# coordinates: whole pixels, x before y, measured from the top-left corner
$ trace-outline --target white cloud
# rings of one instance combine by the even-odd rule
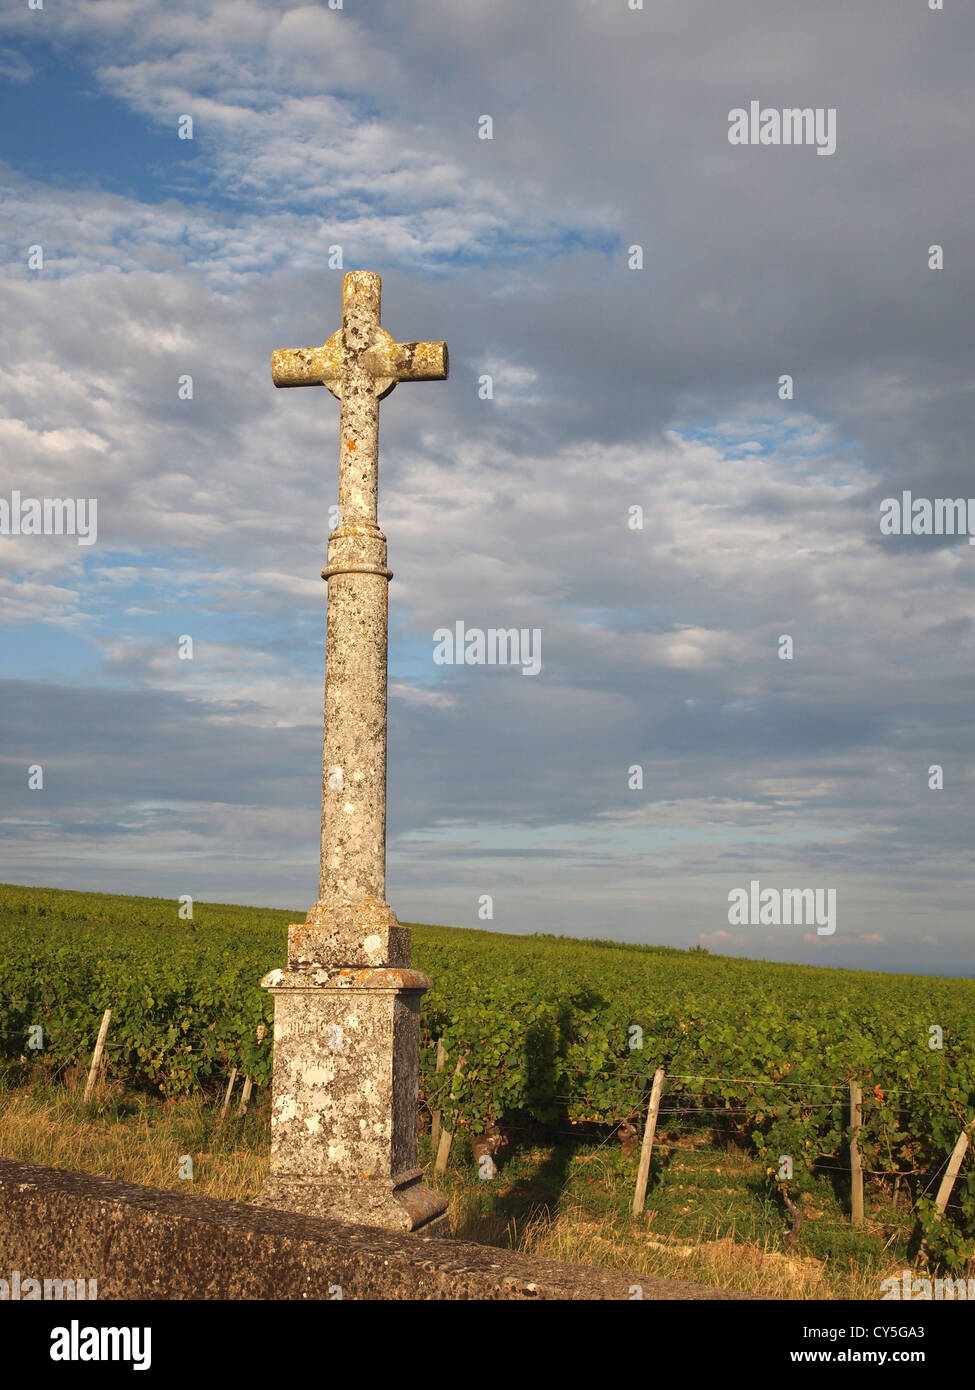
[[[18,84],[25,84],[30,82],[35,74],[35,70],[31,63],[22,55],[11,51],[6,52],[0,52],[0,78]]]

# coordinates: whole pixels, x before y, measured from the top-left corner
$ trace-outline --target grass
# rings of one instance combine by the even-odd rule
[[[782,1299],[874,1299],[880,1296],[880,1280],[911,1266],[906,1251],[914,1224],[904,1204],[896,1212],[880,1189],[868,1195],[869,1221],[858,1231],[850,1226],[842,1189],[823,1176],[813,1196],[802,1201],[803,1218],[795,1252],[785,1250],[782,1239],[792,1222],[769,1196],[762,1167],[736,1145],[716,1143],[709,1133],[660,1133],[645,1210],[636,1220],[630,1215],[638,1154],[626,1155],[618,1144],[564,1141],[536,1146],[499,1163],[493,1180],[478,1180],[476,1164],[462,1154],[438,1183],[449,1192],[452,1225],[455,1236],[518,1249],[539,1256],[721,1286],[740,1292]]]
[[[0,1131],[3,1156],[25,1162],[90,1173],[163,1188],[188,1190],[197,1195],[251,1202],[259,1195],[268,1166],[269,1095],[257,1093],[245,1117],[235,1116],[236,1097],[224,1125],[217,1125],[219,1107],[201,1095],[170,1101],[123,1089],[114,1083],[98,1087],[89,1108],[83,1106],[83,1078],[73,1087],[36,1078],[18,1086],[9,1071],[0,1081]],[[187,1154],[192,1160],[192,1179],[180,1177]]]
[[[645,1212],[635,1220],[630,1216],[637,1152],[626,1154],[618,1142],[600,1143],[588,1137],[544,1136],[498,1160],[493,1179],[480,1179],[469,1141],[458,1135],[447,1172],[433,1182],[448,1194],[452,1231],[456,1237],[551,1258],[709,1284],[772,1298],[876,1299],[881,1280],[910,1266],[906,1251],[912,1222],[903,1204],[897,1213],[879,1191],[868,1194],[868,1222],[860,1231],[850,1228],[842,1186],[823,1177],[812,1199],[805,1198],[796,1252],[785,1251],[782,1238],[790,1223],[768,1195],[761,1167],[745,1152],[704,1132],[661,1132]],[[69,1072],[67,1085],[40,1068],[28,1073],[14,1066],[0,1072],[0,1130],[4,1157],[247,1203],[259,1195],[268,1166],[269,1094],[256,1090],[246,1116],[236,1115],[236,1096],[225,1123],[218,1124],[219,1103],[201,1095],[168,1101],[110,1083],[101,1086],[87,1110],[82,1103],[83,1076]],[[432,1170],[429,1135],[421,1136],[421,1160]],[[183,1176],[186,1155],[192,1159],[192,1180]]]

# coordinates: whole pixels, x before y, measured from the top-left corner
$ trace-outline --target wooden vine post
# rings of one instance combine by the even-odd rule
[[[935,1199],[935,1207],[939,1216],[944,1214],[963,1161],[971,1141],[969,1131],[975,1124],[975,1120],[963,1129],[952,1151]],[[931,1250],[927,1240],[923,1239],[921,1243],[921,1254],[930,1259]]]
[[[253,1085],[252,1077],[245,1076],[237,1112],[238,1116],[245,1115],[252,1091]],[[262,1023],[256,1028],[256,1039],[258,1046],[262,1042],[266,1031],[266,1026]]]
[[[646,1124],[642,1144],[632,1211],[634,1218],[643,1212],[648,1182],[652,1151],[665,1074],[664,1068],[658,1068],[654,1076]]]
[[[94,1089],[112,1016],[112,1011],[109,1007],[104,1012],[99,1030],[83,1096],[83,1104],[87,1105]]]
[[[970,1142],[968,1128],[962,1130],[952,1152],[935,1200],[935,1205],[939,1214],[943,1214],[945,1210]]]
[[[225,1119],[230,1102],[231,1096],[236,1080],[238,1073],[236,1065],[231,1071],[223,1102],[219,1114],[217,1122],[218,1127],[222,1124]]]
[[[448,1159],[453,1136],[453,1132],[443,1127],[440,1133],[435,1164],[435,1173],[443,1173],[446,1169]],[[458,1059],[454,1072],[454,1078],[460,1077],[468,1053],[462,1053]],[[451,1101],[456,1099],[452,1085],[450,1096]]]
[[[432,1113],[431,1147],[432,1153],[437,1154],[441,1127],[441,1111],[438,1107]],[[436,1068],[436,1073],[440,1073],[443,1067],[445,1056],[444,1044],[442,1037],[437,1039]]]
[[[862,1226],[864,1221],[864,1193],[862,1161],[859,1149],[859,1137],[862,1124],[862,1091],[858,1082],[850,1080],[850,1105],[851,1127],[850,1152],[852,1192],[851,1190],[851,1206],[852,1224],[856,1227]]]

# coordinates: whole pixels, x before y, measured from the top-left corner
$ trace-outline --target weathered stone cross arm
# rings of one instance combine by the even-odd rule
[[[373,272],[356,271],[345,274],[342,293],[343,312],[342,327],[319,348],[277,350],[271,355],[272,379],[277,387],[324,385],[340,400],[339,499],[341,521],[333,536],[327,578],[337,572],[331,562],[351,561],[353,556],[340,554],[342,537],[356,534],[363,526],[377,532],[379,402],[401,381],[440,380],[447,378],[449,366],[445,342],[397,343],[380,325],[381,277]],[[385,556],[360,554],[354,559],[385,573]]]
[[[279,387],[325,385],[341,400],[348,373],[358,368],[368,374],[376,384],[375,394],[380,397],[389,393],[399,381],[443,380],[450,370],[446,342],[427,342],[397,343],[380,325],[380,276],[367,272],[349,272],[343,282],[343,326],[320,347],[275,350],[271,359],[273,383]]]
[[[398,344],[380,328],[380,340],[364,354],[363,363],[374,377],[391,379],[392,383],[383,394],[387,394],[400,381],[442,380],[448,378],[449,365],[446,342],[418,342]],[[321,347],[313,348],[279,349],[272,353],[272,380],[277,387],[325,385],[340,398],[345,362],[342,334],[339,330]]]

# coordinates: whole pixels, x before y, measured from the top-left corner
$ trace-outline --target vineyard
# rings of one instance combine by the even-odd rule
[[[864,1099],[860,1149],[866,1174],[909,1192],[932,1251],[955,1270],[975,1255],[975,1167],[969,1151],[945,1218],[934,1212],[933,1189],[955,1141],[975,1113],[975,982],[802,967],[709,956],[702,952],[540,936],[522,937],[441,927],[414,927],[414,963],[435,982],[422,1007],[421,1093],[429,1107],[443,1110],[445,1125],[477,1134],[494,1125],[529,1133],[533,1127],[616,1129],[642,1123],[654,1070],[666,1068],[668,1108],[750,1146],[767,1166],[773,1192],[782,1155],[791,1156],[793,1196],[819,1174],[847,1163],[850,1080],[861,1083]],[[175,902],[3,886],[0,890],[0,1038],[5,1055],[56,1069],[89,1057],[103,1009],[114,1010],[108,1057],[111,1076],[171,1096],[219,1088],[232,1066],[264,1087],[270,1081],[270,1038],[256,1042],[257,1025],[272,1022],[271,999],[257,984],[265,971],[283,963],[289,912],[197,903],[192,921],[180,921]],[[448,1065],[436,1072],[437,1039],[442,1039]]]

